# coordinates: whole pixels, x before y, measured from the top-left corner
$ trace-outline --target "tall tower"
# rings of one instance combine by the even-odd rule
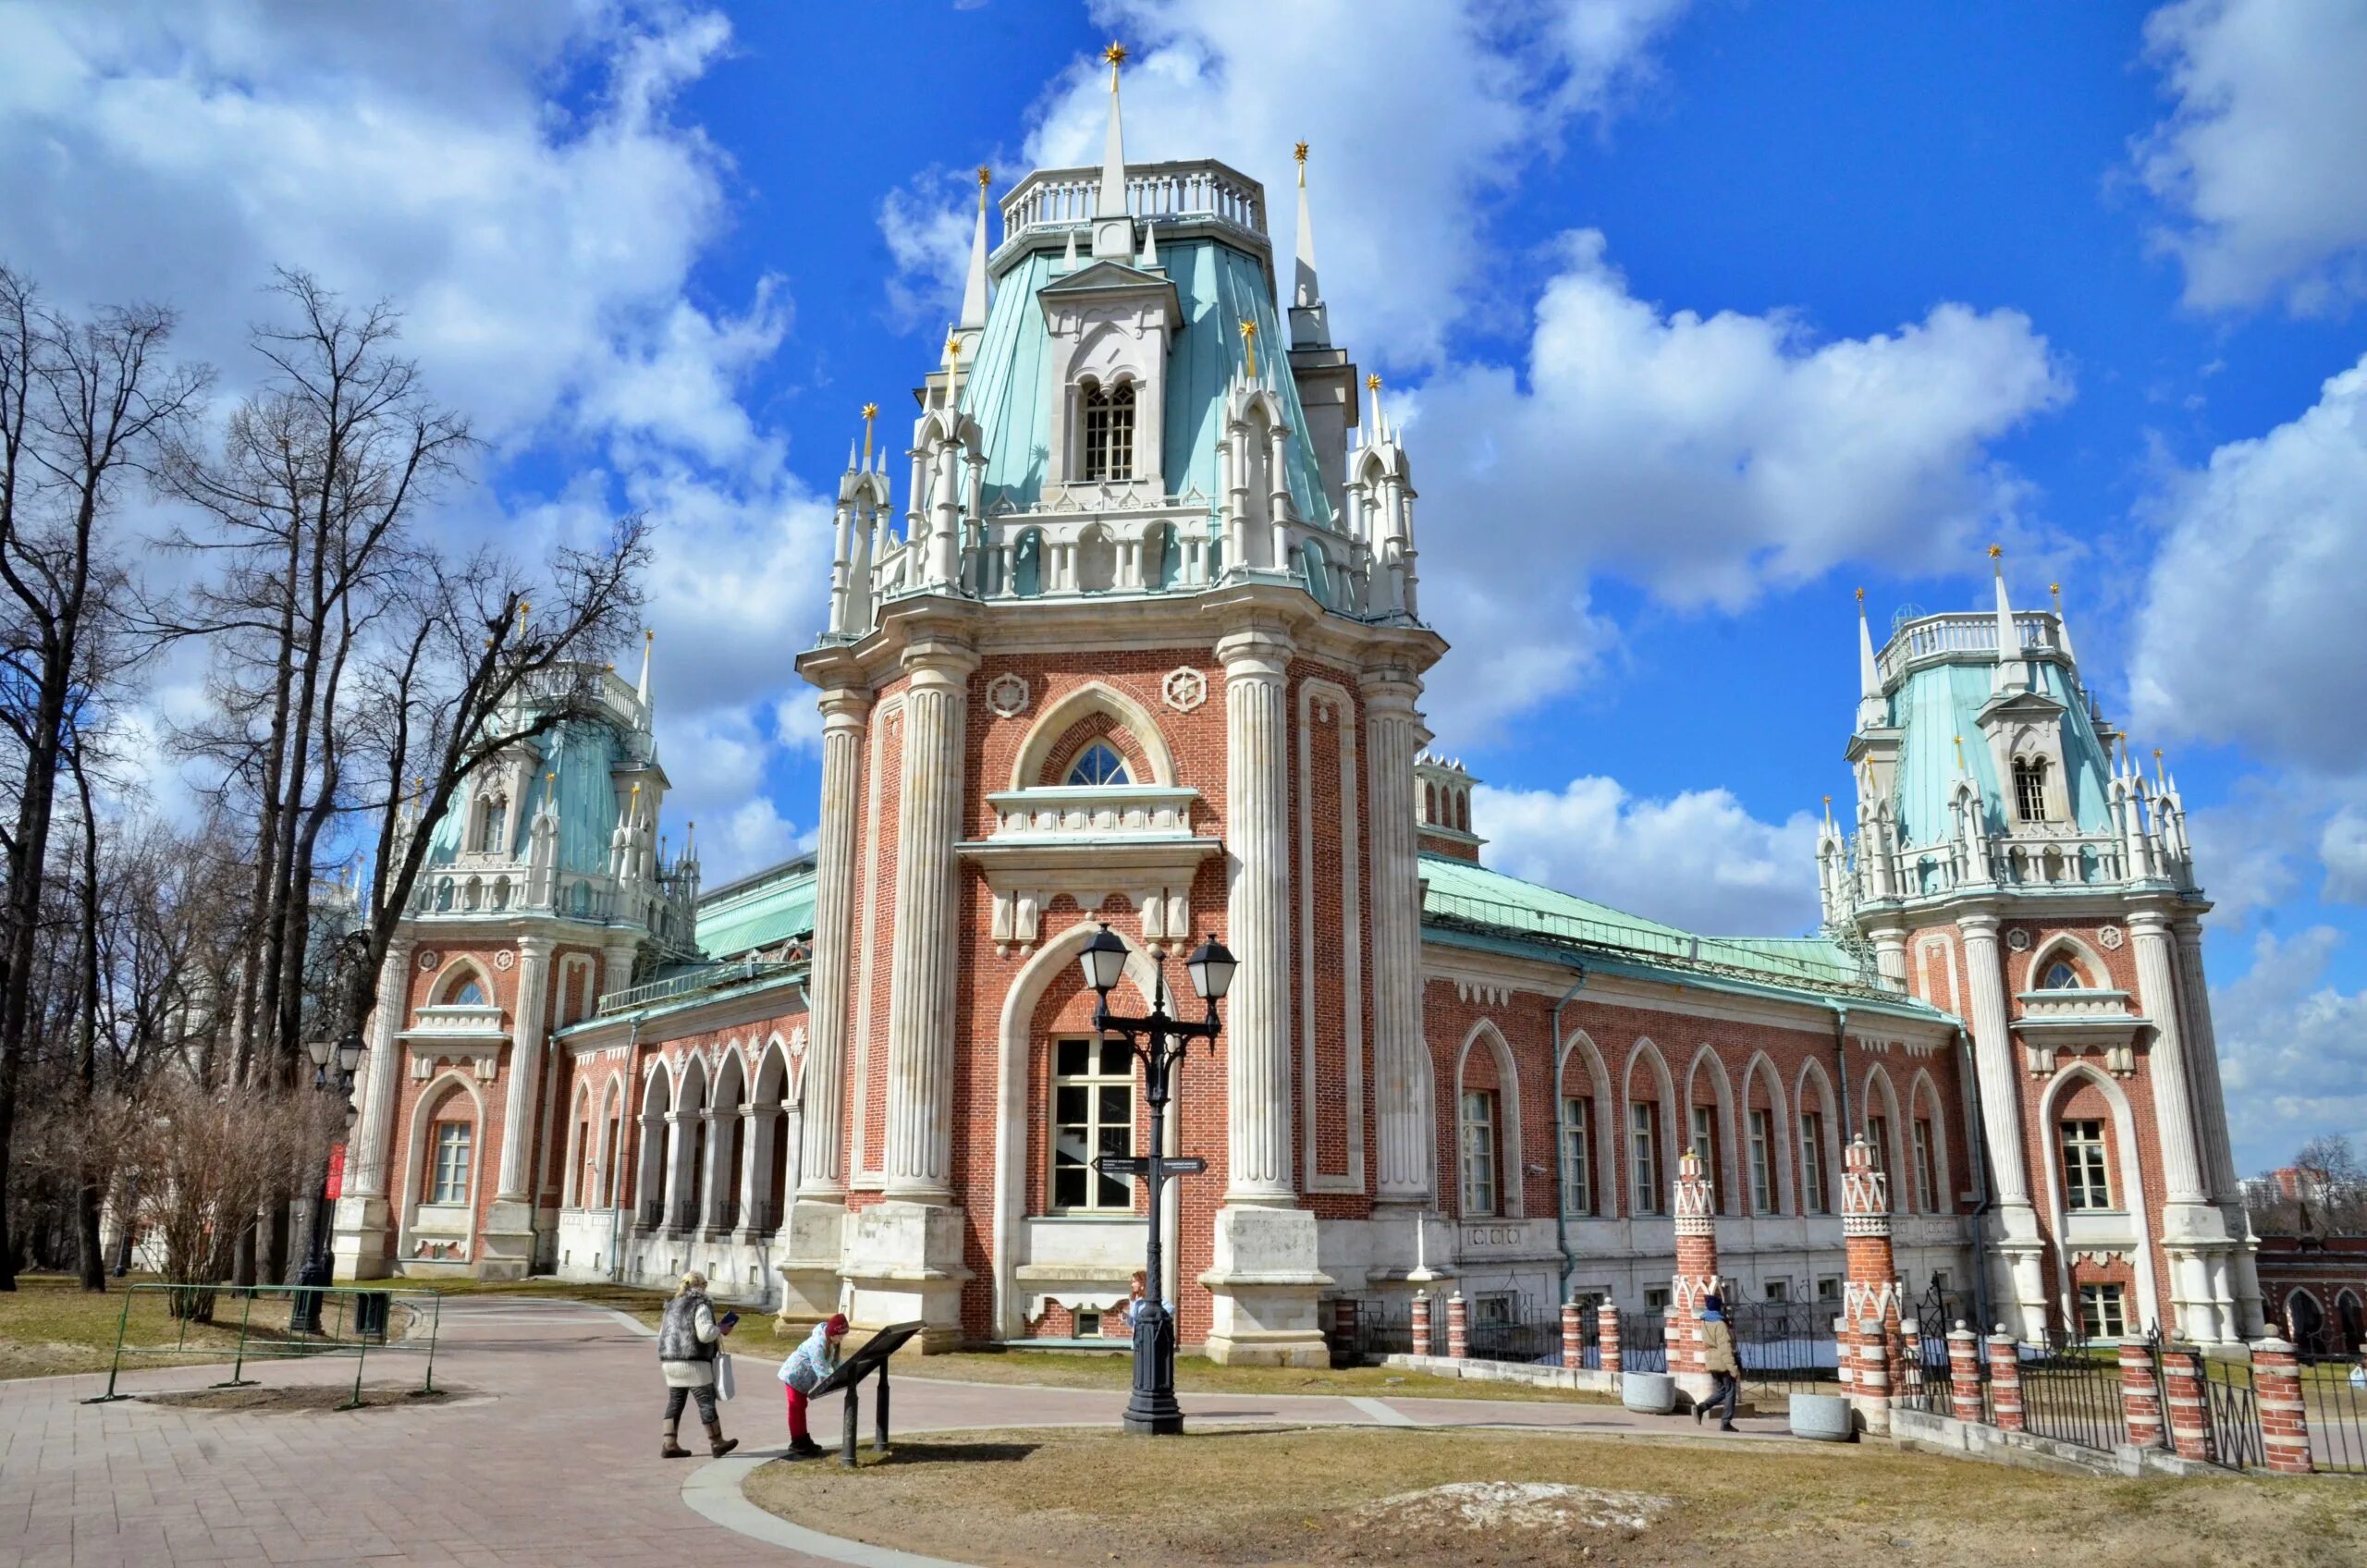
[[[2209,1344],[2260,1331],[2259,1292],[2228,1138],[2201,951],[2201,917],[2210,906],[2195,878],[2182,802],[2165,769],[2146,778],[2081,680],[2061,610],[2014,610],[2000,552],[1993,546],[1993,608],[1901,619],[1879,651],[1860,602],[1858,721],[1846,751],[1857,782],[1854,834],[1828,826],[1820,844],[1820,885],[1830,926],[1870,944],[1882,974],[1965,1021],[1992,1201],[1986,1240],[1995,1298],[2021,1335],[2081,1324],[2091,1332],[2142,1332],[2147,1324]]]
[[[696,855],[688,848],[669,858],[656,830],[668,779],[656,758],[646,646],[638,687],[607,669],[566,665],[542,673],[497,716],[497,728],[514,738],[466,780],[443,818],[412,826],[430,836],[426,861],[383,969],[344,1192],[337,1203],[335,1246],[340,1275],[517,1278],[553,1266],[561,1192],[554,1108],[568,1091],[566,1063],[552,1061],[551,1034],[593,1014],[600,995],[626,990],[639,961],[680,962],[695,956]],[[551,693],[564,692],[575,711],[547,729]]]
[[[1413,786],[1422,678],[1444,644],[1417,619],[1411,476],[1393,439],[1355,445],[1355,367],[1332,345],[1303,215],[1286,348],[1263,189],[1219,162],[1124,163],[1113,45],[1109,130],[1100,167],[1035,171],[1001,199],[1002,241],[989,250],[984,176],[963,313],[915,398],[903,512],[888,506],[884,468],[858,458],[842,490],[829,630],[798,662],[826,713],[809,1084],[838,1084],[833,1114],[809,1114],[787,1276],[809,1305],[840,1291],[860,1322],[926,1319],[928,1343],[1018,1336],[1059,1304],[1121,1300],[1144,1252],[1139,1194],[1089,1164],[1141,1136],[1127,1063],[1094,1040],[1076,952],[1104,921],[1136,948],[1123,1011],[1148,1006],[1159,958],[1219,932],[1241,960],[1219,1043],[1184,1069],[1176,1144],[1208,1161],[1168,1209],[1182,1334],[1223,1360],[1318,1363],[1317,1217],[1428,1201],[1432,1190],[1418,996],[1419,890]]]

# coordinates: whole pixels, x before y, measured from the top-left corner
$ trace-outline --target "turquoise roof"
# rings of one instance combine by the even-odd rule
[[[1426,882],[1425,920],[1545,939],[1555,944],[1625,950],[1645,964],[1742,975],[1772,986],[1819,990],[1835,986],[1863,991],[1870,983],[1856,956],[1824,937],[1721,937],[1697,935],[1452,857],[1425,852],[1420,864]]]
[[[812,933],[815,922],[815,861],[810,855],[781,864],[725,886],[701,897],[697,913],[697,936],[702,950],[712,960],[729,959]]]
[[[621,737],[611,727],[591,720],[573,720],[560,725],[532,741],[542,755],[524,823],[540,808],[546,790],[556,789],[559,813],[558,871],[605,875],[619,809],[610,771],[629,762]],[[460,801],[440,819],[431,834],[428,864],[451,864],[460,848],[464,827],[466,801]],[[555,786],[539,776],[557,773]]]
[[[1991,832],[2004,832],[2007,824],[2007,802],[1977,715],[1993,695],[1994,665],[1987,661],[1940,664],[1912,672],[1892,695],[1890,723],[1904,731],[1894,802],[1903,844],[1920,845],[1945,840],[1954,832],[1948,802],[1958,776],[1956,737],[1963,736],[1962,759],[1986,806]],[[2061,666],[2047,660],[2033,660],[2034,688],[2063,704],[2062,737],[2073,820],[2083,833],[2109,830],[2108,762],[2081,697]]]
[[[1163,470],[1171,496],[1196,490],[1214,512],[1220,496],[1218,453],[1226,389],[1246,364],[1238,323],[1245,318],[1257,323],[1260,379],[1280,396],[1292,428],[1303,435],[1307,425],[1283,349],[1287,341],[1260,261],[1213,239],[1159,244],[1159,269],[1176,288],[1182,318],[1171,339],[1165,392]],[[1024,510],[1039,504],[1048,463],[1053,410],[1047,376],[1050,336],[1036,295],[1049,284],[1070,275],[1061,255],[1038,249],[1021,257],[1000,278],[973,369],[962,390],[962,407],[980,423],[986,446],[985,502],[989,510],[1004,503]],[[1302,519],[1333,526],[1330,499],[1309,442],[1290,442],[1288,484]],[[1094,264],[1089,258],[1079,258],[1077,271]]]

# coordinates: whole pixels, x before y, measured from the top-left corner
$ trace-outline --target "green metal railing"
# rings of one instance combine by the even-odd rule
[[[432,1395],[442,1294],[431,1289],[161,1283],[141,1282],[119,1287],[123,1301],[105,1392],[81,1403],[99,1403],[134,1397],[117,1389],[127,1354],[145,1364],[159,1358],[203,1362],[232,1361],[230,1378],[206,1386],[220,1389],[257,1386],[260,1380],[246,1376],[250,1364],[350,1356],[355,1362],[353,1387],[340,1411],[360,1407],[365,1368],[371,1353],[423,1355],[425,1368],[414,1396]],[[174,1344],[127,1344],[136,1301],[145,1298],[182,1298],[213,1296],[212,1329],[227,1329],[222,1317],[226,1305],[238,1308],[236,1342],[189,1342],[193,1317],[177,1314]],[[272,1313],[259,1323],[253,1311],[258,1300],[283,1305],[285,1329],[271,1327]]]

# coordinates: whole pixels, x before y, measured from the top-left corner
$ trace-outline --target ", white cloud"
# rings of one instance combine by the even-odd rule
[[[2137,175],[2178,218],[2156,237],[2184,265],[2188,303],[2212,309],[2254,304],[2282,291],[2289,307],[2306,313],[2367,295],[2367,10],[2351,0],[2184,0],[2153,12],[2144,27],[2148,56],[2163,70],[2175,111],[2134,149]]]
[[[558,537],[581,542],[619,508],[644,509],[656,525],[649,613],[660,635],[655,691],[677,787],[669,813],[710,824],[705,860],[712,881],[793,846],[794,833],[761,797],[768,762],[798,729],[779,710],[804,692],[789,662],[819,620],[827,574],[828,507],[790,472],[784,440],[747,412],[743,386],[794,329],[792,304],[768,277],[737,308],[711,305],[692,289],[691,271],[727,228],[731,167],[703,132],[673,116],[674,99],[730,47],[723,17],[689,6],[546,0],[435,9],[306,6],[284,0],[152,1],[104,7],[39,3],[8,6],[0,59],[0,255],[70,303],[154,298],[183,311],[182,350],[218,363],[233,394],[255,368],[241,344],[275,264],[304,268],[356,302],[386,298],[404,312],[403,349],[420,360],[431,389],[493,443],[493,485],[454,494],[441,527],[533,556]],[[537,496],[517,474],[566,474]]]
[[[1490,840],[1482,856],[1494,870],[1564,888],[1620,910],[1708,934],[1796,935],[1813,928],[1820,919],[1814,876],[1815,821],[1804,812],[1776,825],[1755,818],[1725,790],[1689,790],[1665,800],[1637,799],[1612,778],[1587,776],[1558,791],[1476,787],[1473,827]]]
[[[2367,810],[2347,805],[2328,819],[2319,839],[2319,854],[2326,874],[2319,897],[2325,902],[2367,903]]]
[[[1668,311],[1633,294],[1593,230],[1563,237],[1563,263],[1539,300],[1525,366],[1471,364],[1448,369],[1410,400],[1406,425],[1423,496],[1419,525],[1427,617],[1489,663],[1537,673],[1534,684],[1446,684],[1479,725],[1539,700],[1589,668],[1606,635],[1586,613],[1588,572],[1607,568],[1635,577],[1673,605],[1741,608],[1764,591],[1809,582],[1845,559],[1872,560],[1893,570],[1942,570],[1968,557],[1977,539],[2015,529],[2026,484],[1988,455],[1988,444],[2070,397],[2068,379],[2026,316],[1945,302],[1890,333],[1820,343],[1795,316]]]
[[[2201,472],[2175,475],[2157,501],[2165,527],[2137,620],[2130,696],[2135,725],[2164,734],[2250,744],[2273,757],[2331,774],[2367,771],[2367,729],[2354,720],[2367,698],[2367,358],[2357,365],[2325,382],[2316,405],[2263,436],[2221,446]]]
[[[1437,361],[1490,251],[1479,237],[1483,212],[1580,116],[1607,115],[1650,72],[1649,47],[1685,11],[1686,0],[1578,0],[1510,6],[1429,0],[1107,0],[1093,6],[1096,21],[1134,50],[1123,80],[1125,143],[1129,162],[1216,156],[1262,181],[1268,192],[1269,227],[1282,256],[1292,253],[1293,143],[1307,140],[1318,257],[1340,341],[1354,341],[1364,362],[1412,366]],[[883,227],[907,276],[899,287],[918,290],[939,316],[954,302],[970,231],[966,197],[927,179],[883,209]],[[1098,165],[1108,114],[1108,71],[1094,58],[1081,58],[1054,82],[1036,109],[1021,167]]]
[[[2367,994],[2342,992],[2324,983],[2324,973],[2343,937],[2334,929],[2320,925],[2283,940],[2265,931],[2254,937],[2250,968],[2241,978],[2211,987],[2232,1136],[2240,1170],[2249,1173],[2288,1162],[2295,1148],[2317,1133],[2344,1133],[2358,1140],[2367,1130]]]

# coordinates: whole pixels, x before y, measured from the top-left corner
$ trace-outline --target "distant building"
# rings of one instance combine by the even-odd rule
[[[1132,1065],[1095,1039],[1076,953],[1105,921],[1137,952],[1118,1000],[1140,1011],[1167,957],[1216,932],[1241,961],[1219,1043],[1184,1067],[1176,1142],[1208,1168],[1180,1182],[1166,1240],[1183,1340],[1227,1361],[1315,1362],[1330,1297],[1393,1305],[1450,1280],[1480,1318],[1536,1314],[1572,1295],[1664,1305],[1675,1255],[1670,1184],[1686,1149],[1710,1170],[1723,1270],[1747,1299],[1840,1299],[1844,1140],[1863,1134],[1890,1175],[1900,1268],[2028,1336],[2062,1323],[2221,1343],[2260,1331],[2263,1313],[2222,1103],[2185,815],[2174,784],[2132,767],[2082,680],[2060,611],[2012,607],[2001,565],[1993,610],[1905,617],[1878,643],[1860,613],[1854,812],[1820,839],[1823,935],[1782,939],[1703,937],[1486,869],[1468,772],[1427,752],[1423,681],[1448,644],[1421,616],[1414,465],[1379,389],[1331,339],[1301,178],[1296,254],[1279,281],[1263,189],[1221,163],[1124,163],[1114,83],[1102,166],[1033,172],[1006,195],[992,248],[983,184],[963,314],[916,395],[898,508],[871,430],[840,483],[828,622],[797,668],[820,693],[823,778],[815,855],[700,896],[691,843],[666,858],[646,692],[614,682],[607,719],[506,757],[449,816],[383,989],[338,1254],[349,1273],[521,1274],[664,1281],[689,1267],[799,1318],[846,1307],[863,1325],[924,1318],[928,1346],[1102,1335],[1145,1254],[1141,1193],[1090,1164],[1145,1135]]]

